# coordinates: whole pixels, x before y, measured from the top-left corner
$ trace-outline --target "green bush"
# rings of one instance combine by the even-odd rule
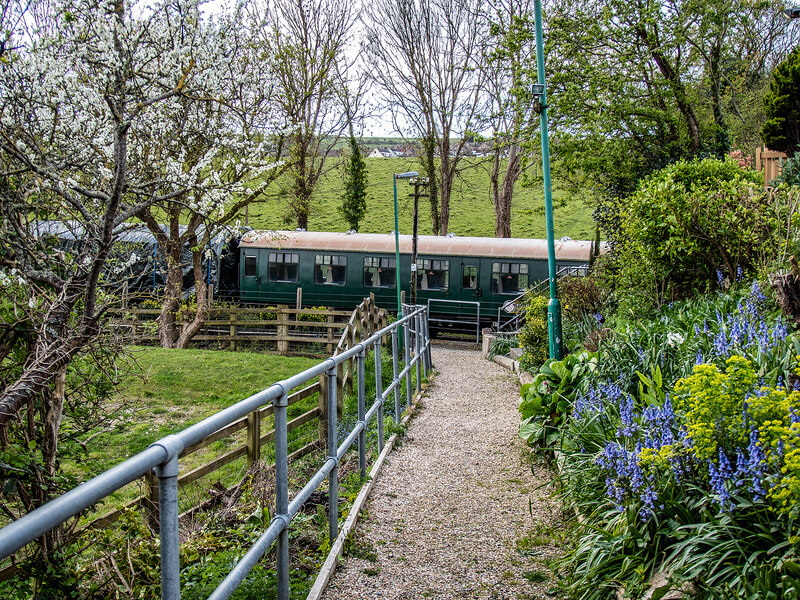
[[[673,164],[645,179],[630,199],[625,217],[623,236],[618,247],[619,289],[624,290],[625,296],[620,301],[620,309],[638,315],[669,300],[688,297],[740,277],[742,272],[752,272],[775,256],[778,249],[778,225],[775,207],[780,198],[764,192],[760,174],[742,168],[731,160],[704,159]]]
[[[667,575],[676,589],[690,583],[697,599],[772,598],[776,600],[797,598],[800,570],[800,508],[800,391],[794,391],[800,372],[800,337],[789,330],[773,300],[756,285],[738,285],[727,292],[662,306],[651,318],[638,321],[617,319],[611,336],[603,343],[596,367],[577,374],[569,371],[571,398],[551,386],[551,395],[527,406],[531,414],[556,407],[562,423],[556,432],[546,432],[560,456],[558,478],[564,507],[582,513],[580,535],[560,566],[563,588],[570,598],[601,600],[617,595],[629,598],[658,597],[668,590],[651,588],[656,574]]]
[[[524,351],[520,361],[521,368],[530,371],[539,367],[549,356],[548,324],[547,317],[548,300],[541,296],[535,296],[530,299],[527,307],[525,324],[519,334],[519,342]]]

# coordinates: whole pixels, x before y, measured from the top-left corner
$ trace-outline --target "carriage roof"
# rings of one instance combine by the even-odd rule
[[[336,252],[395,253],[395,237],[393,233],[383,234],[292,231],[250,231],[242,239],[239,245],[243,248],[262,248],[286,250],[312,250]],[[417,251],[419,255],[462,256],[521,259],[547,259],[547,241],[542,239],[469,237],[465,236],[441,236],[419,235]],[[555,252],[558,260],[589,261],[593,242],[582,240],[555,241]],[[399,235],[400,253],[410,254],[412,250],[412,235]]]

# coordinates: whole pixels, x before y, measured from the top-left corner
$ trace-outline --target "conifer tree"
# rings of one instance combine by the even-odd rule
[[[355,137],[351,134],[349,139],[350,155],[347,163],[344,184],[344,193],[339,211],[347,222],[349,229],[358,231],[359,225],[366,212],[366,198],[367,180],[366,165]]]
[[[770,92],[764,97],[764,104],[767,120],[762,129],[762,136],[767,147],[773,150],[784,152],[791,156],[800,149],[800,48],[796,48],[788,56],[786,60],[778,65],[774,71],[770,85]]]

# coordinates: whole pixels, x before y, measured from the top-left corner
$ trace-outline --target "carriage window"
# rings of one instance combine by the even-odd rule
[[[477,267],[464,265],[463,268],[462,285],[462,289],[477,289]]]
[[[449,282],[449,261],[445,260],[432,260],[425,259],[417,261],[417,290],[447,290]]]
[[[257,274],[257,256],[245,256],[244,273],[244,277],[255,277]]]
[[[365,257],[364,262],[364,269],[363,273],[364,287],[394,288],[396,284],[395,273],[395,267],[396,263],[394,258]]]
[[[315,260],[315,283],[323,285],[344,285],[346,281],[346,256],[340,255],[316,255]]]
[[[492,293],[501,294],[514,294],[524,291],[528,286],[529,281],[528,274],[528,265],[519,263],[492,263],[491,289]]]
[[[299,255],[292,253],[282,253],[269,253],[268,262],[268,273],[269,281],[274,282],[298,282],[298,269]]]

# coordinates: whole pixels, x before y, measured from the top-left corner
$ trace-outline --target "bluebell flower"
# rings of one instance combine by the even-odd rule
[[[714,350],[717,356],[727,356],[729,349],[729,343],[725,331],[721,329],[715,337],[714,342]]]
[[[760,303],[766,300],[766,296],[763,294],[757,281],[754,281],[751,287],[750,294],[750,298],[755,302]]]
[[[763,486],[764,475],[766,467],[766,457],[764,452],[760,445],[757,430],[752,427],[747,452],[749,456],[748,461],[748,474],[751,480],[749,491],[753,494],[753,500],[758,501],[764,498],[766,492]]]
[[[718,283],[719,286],[722,287],[724,282],[724,276],[722,272],[718,269],[717,268],[716,275]]]
[[[698,350],[696,357],[696,360],[695,365],[699,365],[704,363],[704,359],[702,351]]]
[[[731,468],[730,463],[724,451],[720,448],[718,464],[711,460],[707,461],[710,478],[710,486],[722,511],[731,508],[730,494],[728,490],[727,483],[731,476]]]

